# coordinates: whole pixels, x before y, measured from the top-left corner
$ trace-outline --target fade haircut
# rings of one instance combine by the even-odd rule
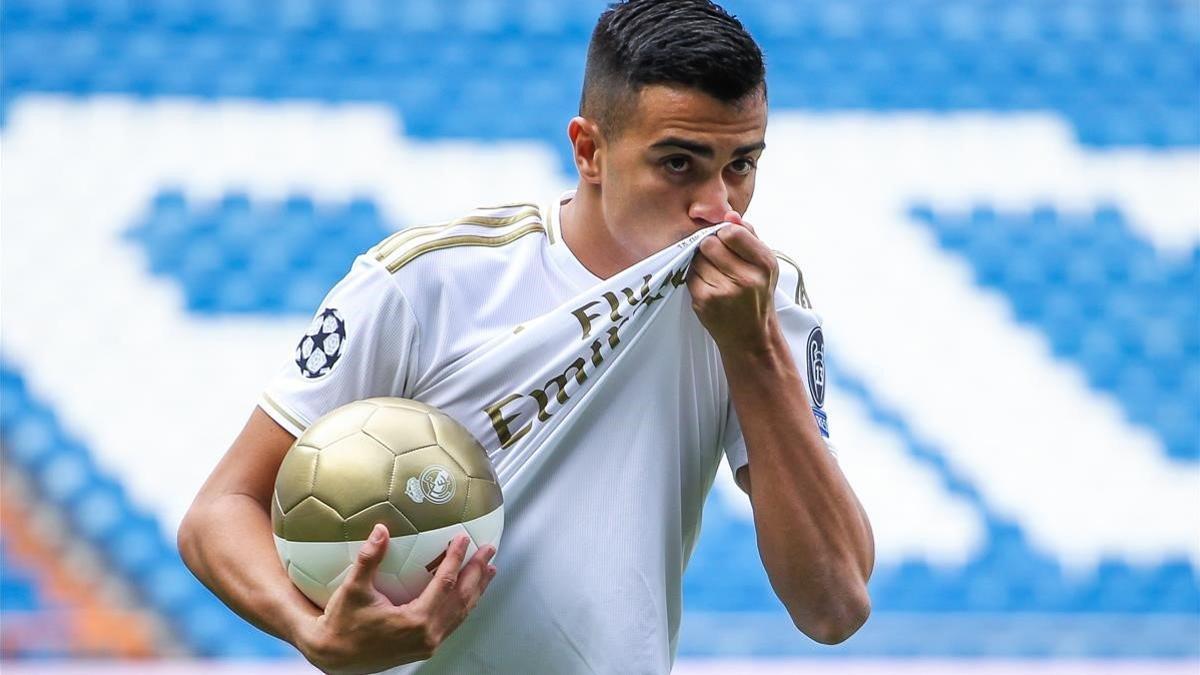
[[[600,17],[590,40],[579,114],[595,121],[607,137],[618,134],[636,105],[638,92],[647,85],[676,85],[696,89],[722,102],[737,105],[759,90],[766,94],[764,58],[760,48],[738,19],[710,0],[626,0],[610,5]]]

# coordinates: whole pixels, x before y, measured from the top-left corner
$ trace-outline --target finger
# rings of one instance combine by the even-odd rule
[[[470,611],[476,604],[483,590],[488,574],[488,569],[492,567],[489,562],[495,554],[495,548],[491,546],[485,546],[479,549],[459,574],[458,585],[460,596],[463,600],[466,610]]]
[[[766,275],[765,271],[760,271],[757,265],[744,259],[729,247],[718,232],[716,242],[704,254],[705,258],[710,262],[717,272],[739,286],[755,283],[755,280]]]
[[[445,602],[457,585],[460,571],[468,546],[468,537],[464,535],[458,535],[448,544],[445,556],[436,570],[430,582],[414,602],[428,608],[435,607]]]
[[[728,210],[723,217],[724,221],[740,225],[744,225],[740,214],[736,211],[732,210]]]
[[[386,526],[382,524],[376,524],[367,540],[361,547],[342,585],[359,590],[374,590],[374,575],[386,553],[389,534]]]
[[[482,595],[495,577],[497,573],[497,567],[489,564],[485,572],[480,589],[480,595]]]
[[[713,265],[704,254],[697,250],[695,254],[688,274],[707,286],[717,288],[720,277],[720,273]]]
[[[756,266],[762,264],[770,253],[765,244],[760,240],[747,228],[726,228],[714,234],[730,251],[746,262]]]

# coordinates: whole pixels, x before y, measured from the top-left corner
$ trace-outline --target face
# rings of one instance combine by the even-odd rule
[[[640,90],[636,107],[614,139],[603,139],[597,148],[597,175],[605,224],[612,238],[631,259],[639,260],[684,238],[698,230],[723,221],[728,210],[744,213],[753,197],[757,164],[765,146],[766,102],[760,92],[738,105],[727,104],[695,89],[652,84]]]

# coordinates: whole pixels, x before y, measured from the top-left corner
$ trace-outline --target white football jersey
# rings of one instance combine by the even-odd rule
[[[524,204],[477,210],[449,224],[401,230],[358,258],[347,276],[328,294],[292,359],[262,395],[261,408],[294,435],[340,404],[375,396],[408,397],[443,409],[475,434],[489,454],[504,492],[505,526],[495,563],[500,571],[472,614],[429,661],[399,668],[396,672],[465,673],[663,673],[673,665],[681,611],[681,579],[699,530],[702,507],[724,452],[734,472],[748,461],[716,345],[695,316],[684,279],[697,242],[723,225],[703,230],[606,280],[595,277],[578,261],[561,237],[557,211],[571,193],[545,207]],[[825,436],[823,340],[818,316],[810,310],[798,268],[782,256],[775,305],[819,424]]]

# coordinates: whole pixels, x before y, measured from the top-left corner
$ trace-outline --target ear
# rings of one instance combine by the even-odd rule
[[[581,116],[576,116],[570,120],[568,127],[568,135],[572,145],[574,161],[580,176],[582,180],[589,183],[599,184],[602,173],[602,163],[601,158],[603,147],[603,138],[597,124],[591,120]]]

